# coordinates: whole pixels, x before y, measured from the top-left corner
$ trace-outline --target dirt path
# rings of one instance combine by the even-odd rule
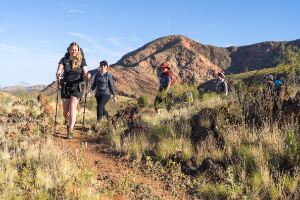
[[[73,139],[67,139],[67,131],[65,127],[60,128],[56,130],[56,133],[53,138],[53,141],[64,151],[72,150],[72,154],[77,161],[81,159],[84,153],[84,160],[86,164],[96,171],[98,176],[98,180],[106,180],[110,182],[114,188],[119,185],[121,179],[130,173],[134,171],[132,167],[132,163],[126,161],[112,152],[107,144],[103,143],[103,135],[99,134],[95,135],[88,135],[81,131],[81,127],[75,126],[74,131],[74,135]],[[163,186],[161,182],[158,182],[151,180],[142,173],[139,173],[138,182],[143,181],[151,186],[159,198],[160,199],[173,199],[170,191],[169,191]]]
[[[134,192],[131,192],[134,197],[130,199],[146,199],[140,196],[148,192],[152,198],[149,199],[173,199],[175,198],[170,189],[163,180],[155,180],[146,175],[143,171],[143,167],[134,170],[132,162],[125,159],[117,153],[112,151],[110,145],[104,143],[104,133],[99,133],[87,134],[88,128],[82,131],[81,126],[75,126],[74,131],[74,139],[67,139],[67,131],[66,126],[56,127],[56,134],[53,134],[52,127],[48,126],[44,128],[50,128],[44,132],[53,135],[52,139],[55,145],[68,155],[67,151],[72,153],[68,154],[72,155],[75,161],[83,161],[87,166],[91,168],[97,173],[98,179],[101,182],[109,183],[112,190],[117,192],[114,199],[128,199],[121,196],[118,189],[122,180],[130,174],[136,174],[134,178],[136,179]],[[6,126],[14,126],[13,124],[17,121],[23,120],[26,118],[15,114],[1,114],[2,120],[0,124],[4,124]],[[22,126],[17,129],[21,129],[24,135],[29,135],[31,128],[35,127],[34,125],[28,122],[20,125]],[[185,196],[184,198],[176,198],[179,199],[192,199]],[[145,166],[145,164],[141,164],[141,166]],[[23,131],[24,127],[26,131]]]

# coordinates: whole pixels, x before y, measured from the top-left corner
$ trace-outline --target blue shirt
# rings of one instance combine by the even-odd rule
[[[160,80],[160,86],[159,91],[161,91],[167,88],[169,82],[171,82],[171,79],[169,75],[165,74]]]

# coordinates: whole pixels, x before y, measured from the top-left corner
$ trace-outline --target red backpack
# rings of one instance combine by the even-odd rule
[[[175,84],[176,80],[175,77],[173,77],[169,71],[164,72],[161,76],[162,78],[164,74],[167,74],[171,79],[171,86]]]

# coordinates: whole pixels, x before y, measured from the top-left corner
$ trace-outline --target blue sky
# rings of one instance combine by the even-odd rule
[[[137,0],[85,0],[62,1],[54,0],[9,0],[1,2],[0,13],[0,66],[2,71],[0,77],[0,87],[11,86],[21,84],[35,85],[40,84],[47,85],[54,81],[57,68],[57,64],[66,51],[66,49],[71,42],[76,41],[84,50],[89,70],[97,68],[99,61],[105,59],[110,65],[119,60],[123,55],[144,45],[160,37],[179,34],[184,35],[200,43],[223,47],[234,45],[241,46],[267,41],[288,41],[300,38],[300,1],[296,0],[264,0],[183,0],[153,0],[149,1]]]

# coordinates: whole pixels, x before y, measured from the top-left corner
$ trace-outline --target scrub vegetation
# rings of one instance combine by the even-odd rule
[[[300,199],[300,147],[299,112],[293,107],[300,101],[299,74],[299,50],[286,49],[290,54],[281,54],[277,61],[279,70],[292,74],[283,80],[289,83],[287,101],[274,102],[273,98],[264,93],[264,85],[257,85],[251,92],[242,84],[231,92],[227,97],[197,89],[195,85],[176,85],[173,109],[169,113],[162,108],[161,115],[153,115],[150,111],[152,105],[146,106],[146,99],[141,105],[142,113],[126,122],[122,119],[116,119],[112,122],[103,119],[99,127],[93,127],[96,121],[95,102],[91,99],[87,102],[85,135],[101,136],[101,141],[120,162],[130,163],[131,170],[127,172],[114,183],[96,172],[85,159],[84,144],[78,144],[78,155],[55,144],[52,136],[54,117],[43,109],[44,104],[36,100],[37,94],[32,93],[27,95],[16,96],[0,93],[0,199]],[[110,106],[112,115],[125,108],[137,106],[137,102],[132,101],[127,103],[125,98],[121,105]],[[63,124],[61,109],[59,109],[57,127],[62,128]],[[49,103],[55,113],[55,97],[49,97]],[[77,123],[81,123],[82,104],[78,111]],[[186,94],[187,90],[193,94],[192,98]]]

